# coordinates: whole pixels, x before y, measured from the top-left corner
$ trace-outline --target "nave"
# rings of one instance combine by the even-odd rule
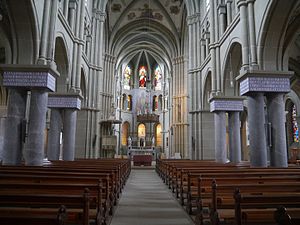
[[[170,191],[155,172],[154,170],[148,169],[133,169],[130,175],[121,197],[119,201],[118,206],[112,219],[111,225],[192,225],[194,224],[188,215],[173,196]]]

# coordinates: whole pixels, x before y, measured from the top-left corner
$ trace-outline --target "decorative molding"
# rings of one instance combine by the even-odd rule
[[[236,112],[245,110],[244,109],[244,106],[243,101],[246,99],[242,97],[233,97],[219,96],[215,96],[210,99],[210,112],[225,111],[236,111]]]
[[[49,91],[55,91],[56,84],[55,83],[56,79],[60,74],[56,71],[55,71],[48,66],[40,65],[11,65],[5,64],[0,66],[0,71],[3,76],[3,86],[8,87],[17,88],[21,88],[29,90],[36,89],[45,89]]]
[[[80,110],[81,108],[81,102],[82,96],[81,96],[78,94],[71,94],[65,93],[67,94],[52,93],[54,94],[49,94],[48,99],[48,107],[51,108],[56,108],[71,109],[75,109]]]
[[[293,72],[287,71],[288,72],[280,71],[254,71],[246,70],[245,72],[236,78],[240,83],[240,94],[242,95],[246,95],[250,93],[257,92],[267,92],[282,93],[286,93],[290,92],[290,78],[293,74]]]

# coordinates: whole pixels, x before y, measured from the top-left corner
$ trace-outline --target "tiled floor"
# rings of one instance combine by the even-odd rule
[[[154,170],[144,169],[135,170],[133,169],[124,189],[112,220],[111,225],[192,225],[194,224],[190,218],[172,195],[170,191],[158,176]]]

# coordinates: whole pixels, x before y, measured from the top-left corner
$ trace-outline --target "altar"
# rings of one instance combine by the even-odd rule
[[[151,166],[152,162],[156,160],[156,153],[155,148],[148,148],[134,147],[129,149],[128,150],[128,157],[133,161],[133,165],[136,166],[140,166],[142,165],[147,166]]]

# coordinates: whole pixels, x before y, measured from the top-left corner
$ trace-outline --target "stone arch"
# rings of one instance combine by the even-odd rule
[[[121,143],[123,146],[127,146],[128,144],[128,139],[130,135],[130,125],[128,121],[125,121],[122,125],[122,138]]]
[[[284,43],[284,39],[290,22],[297,10],[300,5],[300,2],[296,0],[286,1],[279,1],[273,0],[268,2],[267,9],[263,19],[261,27],[258,34],[259,37],[258,42],[258,46],[260,46],[258,53],[259,64],[262,69],[269,70],[277,70],[288,69],[283,67],[283,56],[285,48]],[[286,10],[281,10],[284,8]]]
[[[242,47],[240,43],[238,42],[233,41],[229,47],[222,67],[222,77],[221,75],[222,83],[221,88],[225,96],[238,96],[239,94],[239,82],[236,81],[236,77],[239,75],[241,67],[242,67]]]
[[[64,39],[61,37],[57,37],[55,43],[54,61],[55,61],[57,66],[57,70],[60,74],[59,78],[56,81],[56,91],[61,93],[65,93],[68,92],[69,78],[68,76],[69,72],[69,60],[67,48]]]

